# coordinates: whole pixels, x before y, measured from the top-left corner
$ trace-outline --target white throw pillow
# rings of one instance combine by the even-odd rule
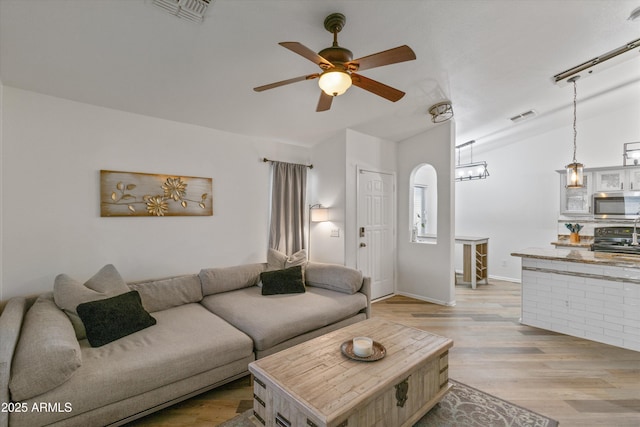
[[[300,250],[290,256],[269,247],[267,255],[267,266],[266,271],[282,270],[286,268],[297,266],[302,266],[302,273],[303,283],[304,285],[305,274],[305,270],[307,262],[307,253],[306,249]],[[263,286],[262,279],[258,283],[259,288]]]

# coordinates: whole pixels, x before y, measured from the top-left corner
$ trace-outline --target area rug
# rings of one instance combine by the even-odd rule
[[[416,427],[554,427],[558,426],[558,422],[554,420],[481,391],[456,381],[450,380],[453,386],[450,392],[430,411],[413,426]],[[256,427],[250,419],[253,411],[250,410],[224,423],[218,427]]]

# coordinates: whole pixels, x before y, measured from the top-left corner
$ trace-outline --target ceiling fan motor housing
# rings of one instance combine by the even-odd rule
[[[335,65],[341,65],[353,60],[353,55],[350,50],[339,46],[337,40],[337,35],[343,28],[346,22],[346,18],[343,14],[337,13],[333,13],[326,17],[324,23],[325,29],[334,35],[333,45],[318,52],[318,55]],[[321,68],[326,69],[326,66]]]
[[[342,64],[352,61],[353,57],[352,52],[348,49],[338,46],[333,46],[321,50],[318,54],[323,58],[335,65]]]

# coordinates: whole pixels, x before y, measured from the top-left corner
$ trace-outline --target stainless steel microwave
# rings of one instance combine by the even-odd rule
[[[617,192],[602,192],[593,194],[593,208],[594,218],[607,219],[636,219],[640,214],[640,191],[619,191]]]

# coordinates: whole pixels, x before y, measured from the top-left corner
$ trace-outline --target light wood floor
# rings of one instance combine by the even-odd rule
[[[373,316],[384,318],[452,338],[455,342],[449,357],[449,373],[452,378],[560,421],[560,426],[589,426],[640,427],[640,352],[631,351],[521,325],[518,321],[520,312],[520,284],[491,280],[489,285],[479,285],[475,291],[464,285],[456,286],[456,307],[446,307],[397,296],[373,304]],[[130,426],[214,426],[250,408],[252,403],[252,391],[247,377],[134,422]]]

